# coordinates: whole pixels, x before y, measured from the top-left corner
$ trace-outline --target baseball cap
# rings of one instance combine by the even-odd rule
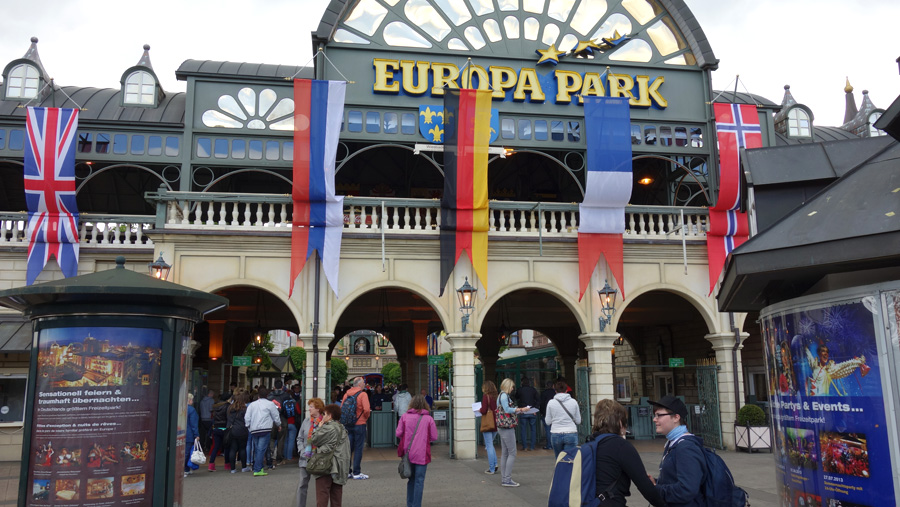
[[[688,412],[686,407],[683,401],[675,396],[667,395],[656,401],[649,401],[650,405],[658,406],[666,409],[670,412],[674,414],[680,415],[683,423],[686,423]]]

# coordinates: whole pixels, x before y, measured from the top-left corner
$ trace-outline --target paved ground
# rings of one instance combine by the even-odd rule
[[[495,506],[546,506],[551,475],[554,461],[552,451],[518,452],[512,478],[523,486],[517,488],[500,488],[500,474],[490,476],[482,473],[487,467],[483,447],[477,460],[449,460],[447,446],[436,445],[433,449],[433,462],[428,466],[423,504],[430,507],[451,506],[482,503]],[[220,457],[216,473],[210,473],[202,469],[185,479],[184,505],[188,507],[220,507],[224,505],[260,505],[268,507],[286,507],[292,505],[299,475],[295,464],[278,467],[265,477],[254,477],[249,473],[224,473]],[[344,506],[393,507],[405,505],[406,481],[398,478],[396,449],[366,449],[362,469],[372,478],[364,481],[350,481],[344,488]],[[774,461],[771,453],[755,454],[723,452],[722,456],[732,471],[737,483],[749,492],[753,507],[776,506]],[[19,463],[0,463],[0,506],[16,504]],[[638,449],[646,468],[656,475],[664,440],[632,441]],[[633,486],[629,505],[648,505]],[[308,505],[315,506],[315,492],[310,490]]]

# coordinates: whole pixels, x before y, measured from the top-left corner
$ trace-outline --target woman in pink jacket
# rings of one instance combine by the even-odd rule
[[[398,424],[396,435],[399,439],[398,456],[403,456],[409,447],[409,460],[412,466],[413,475],[408,479],[407,494],[407,507],[421,507],[427,463],[431,462],[431,447],[430,443],[437,440],[437,432],[436,425],[430,414],[425,398],[421,394],[413,397],[406,413],[402,415]]]

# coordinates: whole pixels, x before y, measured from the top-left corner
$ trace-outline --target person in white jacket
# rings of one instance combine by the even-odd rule
[[[551,444],[557,457],[562,450],[569,447],[578,446],[578,430],[577,425],[581,423],[581,413],[577,401],[567,393],[568,386],[564,381],[559,380],[553,385],[557,394],[547,403],[547,412],[545,416],[545,423],[551,426]]]
[[[254,476],[262,476],[269,475],[263,470],[266,451],[268,448],[273,426],[280,427],[281,421],[278,409],[272,401],[267,400],[268,390],[264,387],[260,387],[258,391],[259,398],[247,406],[245,417],[245,424],[250,434],[254,447],[253,468]]]

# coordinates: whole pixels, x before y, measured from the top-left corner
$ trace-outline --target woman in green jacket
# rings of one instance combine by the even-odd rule
[[[341,507],[343,485],[347,482],[351,459],[349,438],[345,428],[340,422],[341,414],[341,407],[335,404],[324,406],[321,424],[311,437],[309,443],[316,448],[316,453],[324,453],[333,452],[331,474],[316,476],[316,491],[317,507],[327,507],[330,499],[330,507]]]

